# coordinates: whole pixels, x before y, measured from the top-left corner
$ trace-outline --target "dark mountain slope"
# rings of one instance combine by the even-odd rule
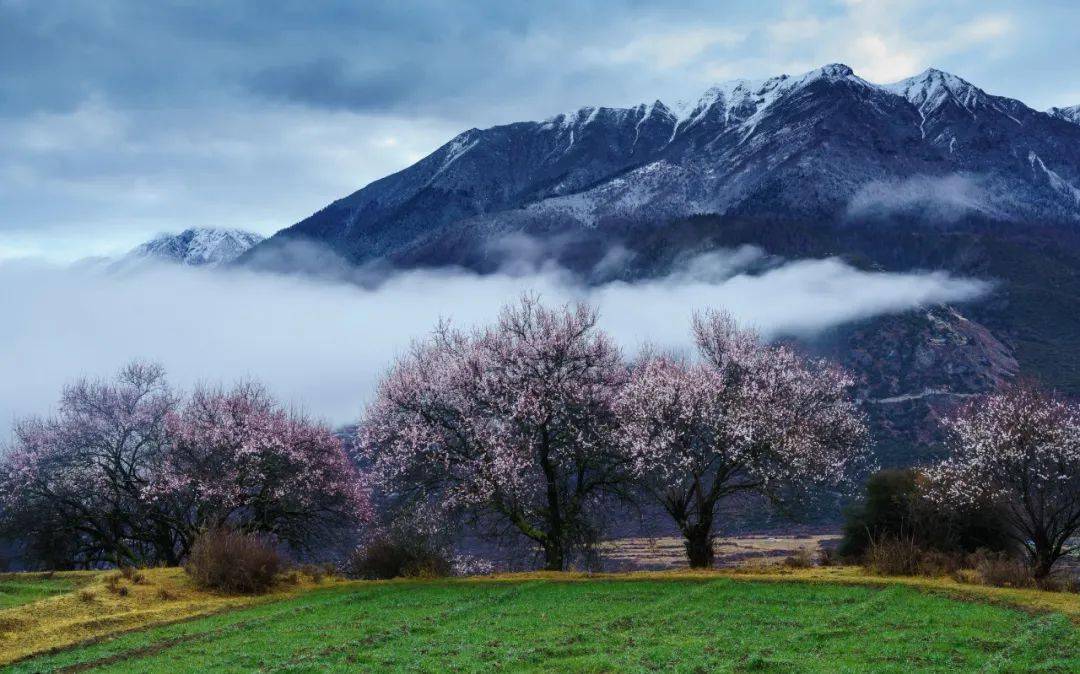
[[[1080,126],[1069,121],[1066,114],[1035,112],[1019,101],[991,95],[955,76],[933,70],[892,85],[878,86],[857,77],[847,66],[830,65],[798,77],[783,76],[759,82],[738,81],[715,87],[688,109],[675,112],[660,102],[628,109],[588,108],[540,122],[525,122],[465,132],[413,166],[375,182],[273,237],[246,256],[249,261],[289,240],[322,244],[355,263],[381,258],[409,260],[441,238],[487,242],[513,232],[545,233],[607,227],[626,221],[662,223],[672,218],[706,214],[772,217],[816,223],[869,218],[899,210],[932,221],[973,214],[997,221],[1075,223],[1080,219]]]

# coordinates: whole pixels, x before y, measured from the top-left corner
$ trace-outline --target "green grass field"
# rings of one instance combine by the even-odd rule
[[[66,577],[52,577],[45,574],[0,574],[0,610],[33,602],[51,596],[71,591],[76,585],[75,581]]]
[[[114,639],[23,661],[8,671],[29,672],[68,670],[152,672],[267,671],[723,671],[842,672],[889,671],[1080,672],[1080,629],[1061,614],[1033,614],[1002,606],[961,601],[900,586],[875,588],[812,583],[760,582],[715,578],[698,580],[617,580],[427,581],[342,584],[291,598],[180,623],[124,634]]]

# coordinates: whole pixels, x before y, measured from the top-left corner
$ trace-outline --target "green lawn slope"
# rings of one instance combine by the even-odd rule
[[[9,669],[16,672],[67,671],[192,672],[241,671],[685,671],[865,672],[885,671],[1080,672],[1080,629],[1063,614],[969,601],[898,584],[873,587],[825,582],[768,581],[717,576],[635,577],[564,580],[547,577],[339,584],[273,602],[124,634],[112,639],[21,661]]]

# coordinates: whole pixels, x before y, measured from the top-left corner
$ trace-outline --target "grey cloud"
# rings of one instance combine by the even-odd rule
[[[250,81],[251,90],[268,97],[329,108],[383,112],[396,109],[403,103],[416,99],[424,85],[420,67],[406,63],[359,73],[351,72],[346,61],[340,57],[324,57],[307,63],[283,65],[265,69],[255,74]]]

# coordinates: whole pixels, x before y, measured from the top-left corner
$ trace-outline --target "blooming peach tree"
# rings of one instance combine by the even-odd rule
[[[384,488],[397,494],[433,495],[443,509],[473,512],[497,520],[536,543],[543,551],[546,569],[564,569],[568,553],[593,533],[590,508],[619,483],[620,463],[613,446],[616,436],[613,402],[626,374],[617,347],[596,328],[597,312],[585,305],[549,310],[528,296],[515,305],[504,307],[495,325],[467,333],[442,325],[429,340],[415,345],[387,374],[361,423],[358,444]]]
[[[717,509],[724,499],[740,492],[755,492],[776,499],[792,497],[793,493],[840,483],[865,460],[868,434],[863,417],[849,392],[853,382],[848,375],[824,362],[803,359],[788,347],[766,345],[752,332],[739,329],[729,315],[713,313],[695,318],[694,333],[702,358],[697,363],[667,356],[647,355],[634,366],[630,380],[617,399],[616,408],[622,430],[620,447],[638,484],[666,510],[682,533],[691,567],[711,567]]]
[[[107,562],[132,564],[147,557],[175,563],[171,533],[160,528],[155,513],[143,495],[151,477],[158,471],[170,445],[165,423],[180,401],[166,384],[163,370],[154,364],[134,363],[124,368],[113,381],[82,380],[64,389],[55,417],[22,419],[16,423],[15,443],[0,461],[0,508],[5,532],[29,545],[31,553],[53,567],[88,566]]]
[[[304,548],[343,527],[369,520],[372,513],[365,482],[344,450],[341,440],[326,426],[280,406],[261,386],[244,382],[231,390],[197,389],[184,407],[166,420],[171,443],[160,470],[151,477],[146,496],[176,512],[175,526],[185,552],[200,531],[225,525],[243,531],[269,534],[297,549]]]
[[[1056,561],[1071,552],[1069,541],[1080,532],[1080,405],[1059,398],[1028,382],[1022,382],[972,401],[948,421],[953,440],[952,456],[928,471],[936,487],[933,493],[950,503],[961,505],[989,502],[999,505],[1016,542],[1027,552],[1033,576],[1039,580],[1050,574]]]
[[[31,418],[18,423],[14,445],[0,460],[0,509],[4,531],[39,548],[30,552],[53,566],[92,566],[100,564],[179,563],[185,557],[196,535],[206,527],[228,524],[243,530],[270,534],[297,548],[337,526],[349,526],[369,518],[371,508],[365,484],[337,438],[327,427],[283,409],[261,388],[244,384],[228,392],[201,389],[186,399],[171,391],[159,366],[135,363],[123,369],[115,381],[81,381],[65,389],[56,416],[47,419]]]

